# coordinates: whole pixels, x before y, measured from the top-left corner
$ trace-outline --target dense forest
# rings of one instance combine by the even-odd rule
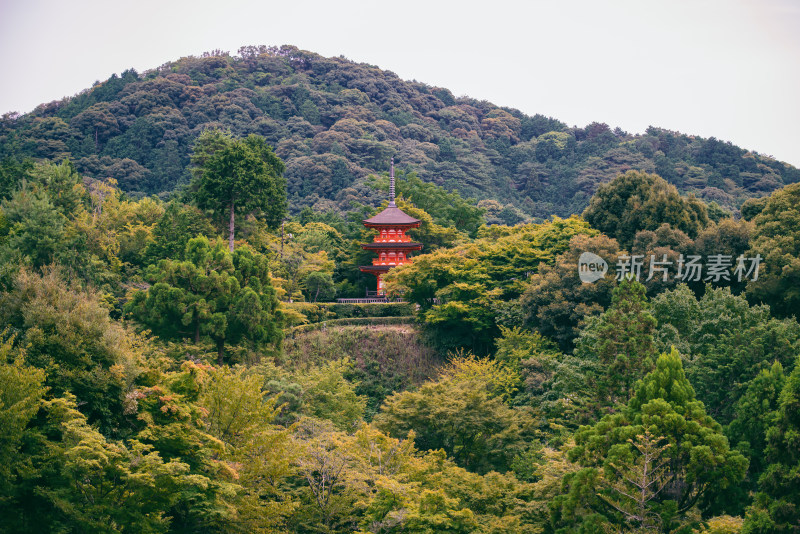
[[[194,142],[202,130],[214,127],[229,130],[238,136],[261,134],[285,163],[290,205],[294,214],[306,205],[322,211],[350,211],[352,201],[374,203],[376,197],[364,183],[369,174],[386,171],[391,157],[405,170],[414,170],[423,181],[434,183],[464,196],[491,201],[487,208],[504,223],[513,224],[529,217],[568,216],[582,211],[599,185],[632,168],[656,173],[683,191],[732,210],[748,197],[763,196],[787,184],[800,181],[800,170],[725,142],[653,128],[641,135],[633,135],[597,122],[580,129],[541,115],[528,116],[517,110],[453,95],[446,89],[402,80],[392,73],[341,58],[327,58],[292,47],[243,47],[236,56],[219,51],[182,59],[141,74],[129,69],[74,97],[45,104],[25,116],[6,114],[0,123],[0,160],[11,155],[58,160],[68,157],[82,175],[98,179],[114,178],[124,192],[142,194],[167,193],[189,182],[187,167]]]
[[[243,48],[238,56],[216,53],[180,60],[143,75],[128,71],[73,98],[42,106],[29,115],[3,117],[0,144],[0,531],[18,533],[548,533],[797,534],[800,524],[800,186],[797,169],[722,142],[658,130],[635,136],[595,124],[583,129],[470,100],[366,66],[285,48]],[[360,247],[374,236],[361,222],[387,205],[388,162],[398,160],[397,206],[421,222],[409,235],[425,246],[419,256],[385,276],[391,303],[336,303],[374,288],[375,278],[357,270],[374,256]],[[587,283],[579,266],[586,254],[607,263],[608,272]]]

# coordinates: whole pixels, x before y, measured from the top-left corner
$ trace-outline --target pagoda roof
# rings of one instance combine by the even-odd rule
[[[420,220],[414,218],[408,215],[398,208],[394,202],[390,202],[387,208],[386,208],[376,215],[363,221],[365,225],[415,225],[420,223]]]
[[[363,249],[370,250],[395,249],[399,250],[404,249],[418,250],[422,249],[423,244],[414,242],[374,242],[363,244],[361,245]]]

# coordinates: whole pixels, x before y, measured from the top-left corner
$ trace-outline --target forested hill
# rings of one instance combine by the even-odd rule
[[[375,192],[364,184],[368,174],[386,171],[391,155],[402,169],[415,171],[421,178],[478,199],[495,199],[535,216],[564,215],[581,211],[600,184],[631,168],[657,173],[682,190],[734,209],[747,197],[760,196],[800,179],[799,169],[724,142],[653,128],[642,135],[633,135],[597,122],[575,129],[557,120],[454,95],[446,89],[399,79],[394,73],[341,58],[327,58],[289,46],[271,48],[243,47],[236,56],[218,51],[175,61],[141,74],[129,69],[73,97],[43,105],[28,115],[5,114],[0,123],[0,158],[71,159],[84,176],[116,179],[123,190],[147,194],[169,192],[189,180],[187,168],[193,142],[204,128],[217,127],[231,130],[235,135],[260,134],[272,144],[286,164],[290,210],[295,211],[309,204],[319,209],[348,209],[351,200],[371,201]]]

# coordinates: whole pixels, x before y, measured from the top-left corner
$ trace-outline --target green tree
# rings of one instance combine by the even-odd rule
[[[7,293],[0,295],[0,320],[18,333],[14,343],[25,349],[25,363],[45,371],[45,384],[53,395],[73,394],[79,399],[81,412],[107,436],[123,436],[130,432],[131,421],[124,409],[124,396],[140,372],[140,340],[109,317],[108,309],[102,306],[96,293],[83,291],[66,283],[58,271],[50,270],[41,276],[22,269],[16,278],[13,289]]]
[[[712,201],[707,205],[708,216],[711,222],[718,223],[724,219],[732,219],[732,213],[721,206],[716,201]]]
[[[415,533],[443,533],[464,534],[474,532],[479,528],[474,513],[468,509],[459,509],[457,499],[448,498],[444,490],[433,490],[425,489],[420,496],[417,506],[410,511],[403,524],[403,531]]]
[[[747,257],[761,256],[763,264],[757,281],[751,279],[747,288],[748,296],[754,301],[768,303],[775,313],[783,317],[793,316],[800,317],[800,207],[800,184],[792,184],[776,192],[770,197],[762,211],[753,220],[755,227],[751,239],[751,247]]]
[[[186,480],[176,487],[167,487],[171,497],[164,514],[169,517],[172,531],[189,533],[204,529],[214,531],[223,530],[236,519],[234,505],[237,493],[241,491],[241,486],[235,482],[236,473],[226,454],[226,444],[208,431],[218,429],[209,422],[209,413],[203,405],[204,386],[209,382],[209,366],[185,360],[178,370],[161,372],[151,368],[151,379],[155,379],[156,384],[136,388],[131,395],[131,410],[135,411],[141,429],[136,435],[137,440],[152,447],[168,463],[178,462],[186,466],[181,471]],[[223,419],[227,413],[223,411],[217,420]],[[242,397],[247,398],[248,394],[243,392]]]
[[[182,260],[186,245],[190,239],[200,236],[214,237],[217,233],[202,213],[197,208],[172,201],[167,205],[163,214],[153,228],[152,233],[152,241],[148,244],[144,254],[149,263],[156,263],[162,259]]]
[[[580,255],[586,252],[594,253],[604,259],[611,267],[621,253],[617,241],[602,235],[596,236],[578,235],[570,240],[568,249],[557,257],[553,265],[543,265],[539,271],[531,276],[529,283],[519,299],[523,323],[528,328],[537,330],[543,335],[557,342],[563,351],[570,351],[583,323],[587,318],[600,313],[611,303],[612,290],[616,284],[612,271],[603,278],[593,283],[584,283],[579,279],[578,264]]]
[[[59,478],[39,490],[54,510],[54,525],[63,524],[69,532],[168,532],[170,524],[169,507],[185,492],[202,491],[203,481],[188,476],[188,465],[177,461],[165,462],[153,448],[134,440],[127,445],[107,440],[87,423],[84,416],[75,409],[75,398],[67,396],[44,404],[59,439],[53,439],[49,454],[58,456],[57,464],[39,468],[60,467]]]
[[[655,510],[654,502],[669,483],[669,462],[665,457],[664,451],[668,448],[663,443],[663,438],[653,436],[647,428],[644,433],[628,439],[630,456],[620,458],[608,462],[605,475],[601,480],[601,487],[599,495],[605,502],[624,517],[625,524],[630,526],[634,532],[663,532],[663,520]]]
[[[612,409],[618,403],[627,404],[634,383],[647,373],[652,370],[656,357],[654,338],[657,322],[650,312],[643,285],[633,280],[624,280],[613,290],[611,307],[598,317],[591,318],[577,340],[574,354],[577,359],[596,360],[603,371],[599,376],[593,377],[596,382],[596,402]]]
[[[522,361],[522,374],[525,379],[526,392],[522,397],[535,406],[540,406],[549,423],[552,440],[560,441],[582,424],[590,424],[603,414],[617,412],[629,399],[635,382],[652,369],[656,358],[655,339],[656,323],[644,296],[644,287],[638,282],[627,280],[614,288],[611,306],[600,315],[588,318],[579,336],[573,353],[562,354],[555,350],[537,350],[529,360]]]
[[[734,408],[747,389],[751,381],[763,370],[769,369],[776,360],[789,372],[800,349],[800,325],[792,319],[779,320],[772,317],[768,306],[750,306],[744,297],[733,295],[730,288],[707,288],[705,293],[699,300],[686,285],[680,285],[675,290],[666,292],[652,299],[653,314],[658,322],[657,344],[660,350],[666,350],[673,345],[687,355],[686,374],[709,413],[722,424],[728,424],[734,419]]]
[[[744,220],[735,220],[726,217],[717,223],[712,223],[702,231],[694,241],[694,254],[700,255],[705,258],[718,254],[729,255],[732,260],[734,270],[738,263],[737,259],[742,255],[749,257],[748,251],[753,230],[753,224]],[[743,291],[748,281],[746,276],[740,282],[733,272],[729,280],[721,279],[710,283],[715,286],[729,286],[737,294]],[[699,293],[699,283],[692,287]]]
[[[196,344],[202,335],[208,335],[216,344],[219,365],[224,361],[225,343],[234,344],[247,340],[256,344],[280,343],[282,317],[277,308],[277,297],[270,281],[267,259],[248,247],[241,247],[231,254],[221,243],[211,244],[206,237],[196,237],[187,243],[184,261],[164,260],[148,268],[148,276],[153,284],[147,291],[137,292],[125,308],[136,319],[164,338],[193,338]]]
[[[43,371],[23,365],[19,356],[13,364],[0,363],[0,373],[5,380],[0,387],[0,416],[3,420],[4,434],[0,454],[12,453],[11,458],[4,457],[3,491],[0,500],[0,529],[10,532],[31,533],[56,530],[67,533],[98,532],[120,533],[131,532],[165,533],[193,531],[200,527],[215,529],[232,517],[230,505],[224,501],[235,494],[236,486],[226,481],[211,461],[196,471],[175,452],[191,424],[181,423],[168,428],[167,420],[180,418],[188,412],[186,405],[179,405],[173,391],[156,388],[145,388],[131,391],[125,411],[140,416],[144,429],[136,436],[131,436],[123,442],[112,440],[100,433],[78,409],[78,399],[71,393],[53,397],[42,387]],[[154,402],[168,439],[160,442],[162,451],[147,443],[159,432],[154,432],[152,414],[146,408]],[[205,443],[211,454],[213,440]],[[4,344],[2,351],[6,357],[9,345]]]
[[[342,430],[353,430],[363,418],[366,402],[364,397],[356,394],[353,385],[344,376],[354,365],[347,359],[336,361],[328,361],[318,367],[307,369],[298,377],[298,381],[303,389],[303,411],[309,415],[330,421],[338,428]]]
[[[153,449],[134,440],[128,446],[108,440],[87,423],[85,416],[77,410],[75,397],[70,394],[50,400],[43,399],[40,395],[32,398],[38,417],[25,430],[25,463],[11,492],[4,492],[5,499],[0,504],[0,528],[9,532],[31,533],[56,529],[68,533],[91,532],[138,532],[167,533],[170,521],[165,513],[173,496],[191,480],[183,478],[187,466],[176,462],[165,464]]]
[[[629,248],[637,232],[641,230],[656,230],[662,223],[667,223],[694,238],[709,222],[706,206],[694,197],[682,198],[675,187],[657,175],[636,171],[630,171],[601,186],[582,215],[593,227],[608,235],[617,239],[623,248]]]
[[[725,431],[730,441],[749,456],[750,460],[748,483],[747,488],[755,490],[759,478],[767,466],[766,450],[767,446],[766,440],[768,431],[775,423],[774,419],[779,407],[779,398],[786,381],[786,377],[780,362],[776,361],[770,369],[764,369],[750,382],[744,394],[737,402],[734,409],[735,419],[726,427]]]
[[[510,369],[519,372],[523,369],[530,371],[534,367],[542,371],[551,364],[558,354],[555,344],[537,332],[526,331],[518,327],[508,328],[501,326],[501,336],[496,341],[497,349],[493,358]],[[531,385],[535,387],[541,385],[543,377],[538,378],[530,377]],[[536,361],[532,362],[533,357]]]
[[[533,508],[531,486],[516,479],[515,475],[492,472],[482,476],[459,467],[446,458],[442,450],[422,454],[413,448],[412,439],[399,440],[388,437],[365,425],[357,434],[358,455],[370,461],[368,471],[375,474],[366,480],[375,484],[377,491],[373,490],[362,520],[362,528],[377,532],[412,532],[416,533],[449,532],[490,532],[498,534],[531,534],[542,530]]]
[[[65,160],[60,164],[47,163],[34,167],[32,178],[45,189],[53,204],[67,217],[73,217],[82,207],[89,206],[89,196],[83,185],[81,176],[77,172],[73,164],[69,160]]]
[[[3,201],[2,206],[3,215],[9,228],[3,247],[3,255],[6,261],[15,256],[21,256],[26,263],[37,268],[52,263],[68,246],[65,232],[66,218],[52,202],[45,191],[38,191],[28,185],[24,185],[21,189],[17,190],[9,200]]]
[[[418,390],[396,393],[388,398],[374,421],[375,425],[392,436],[403,437],[413,430],[417,447],[429,450],[444,449],[457,464],[480,474],[490,470],[507,471],[514,457],[525,449],[532,435],[532,418],[526,411],[510,409],[502,400],[501,392],[507,389],[507,375],[500,366],[494,366],[486,362],[476,366],[468,359],[455,361],[456,367],[436,381],[424,384]]]
[[[194,164],[197,168],[195,199],[201,208],[213,210],[217,215],[228,214],[229,250],[234,252],[235,214],[255,213],[263,217],[269,226],[277,228],[286,213],[286,182],[283,176],[284,164],[272,151],[262,136],[251,135],[244,139],[233,139],[215,130],[204,132],[195,146]]]
[[[86,244],[87,256],[91,254],[104,261],[108,270],[117,273],[128,267],[142,265],[147,245],[153,241],[152,228],[163,214],[163,204],[152,198],[144,198],[138,201],[129,200],[111,179],[108,183],[95,184],[92,194],[92,213],[82,210],[69,226],[69,231],[84,239]]]
[[[318,301],[327,302],[332,300],[336,293],[336,289],[331,274],[322,272],[316,271],[306,275],[304,283],[306,291],[307,300],[315,303]]]
[[[334,532],[341,529],[351,520],[358,501],[365,498],[365,478],[369,477],[368,470],[364,468],[362,451],[354,447],[354,440],[346,434],[335,430],[331,423],[310,418],[304,418],[299,421],[293,444],[294,463],[297,468],[305,499],[308,504],[294,521],[301,524],[297,530],[308,531]]]
[[[779,408],[775,413],[766,434],[766,459],[768,466],[759,479],[759,490],[754,504],[748,511],[744,527],[742,532],[748,534],[788,534],[797,532],[800,521],[800,494],[797,481],[800,470],[800,448],[798,444],[800,429],[800,362],[797,362],[779,396]]]
[[[744,518],[727,515],[722,515],[709,519],[706,523],[706,527],[700,531],[700,534],[738,534],[742,532]]]
[[[631,473],[639,473],[648,460],[644,455],[647,449],[651,452],[653,487],[662,488],[647,501],[635,503],[640,525],[649,517],[667,527],[683,519],[696,506],[703,508],[712,496],[736,486],[743,478],[747,468],[747,461],[739,452],[731,450],[719,424],[706,414],[702,403],[696,400],[694,390],[684,374],[680,354],[673,349],[670,354],[662,354],[657,360],[655,369],[636,385],[635,394],[624,409],[617,413],[606,415],[592,427],[582,427],[575,435],[576,447],[569,452],[570,458],[585,467],[564,480],[565,493],[553,503],[554,518],[563,525],[576,527],[585,522],[598,521],[621,527],[627,514],[618,515],[622,485],[628,487]],[[596,513],[573,515],[580,501]],[[650,446],[638,436],[653,436]],[[619,505],[604,506],[602,501]]]
[[[44,382],[45,374],[42,370],[24,365],[22,356],[12,348],[12,342],[8,340],[0,343],[0,425],[3,429],[3,434],[0,438],[0,497],[0,509],[5,508],[12,496],[15,483],[20,476],[24,476],[25,468],[29,461],[26,453],[22,452],[26,430],[30,422],[39,410],[39,403],[45,392]]]
[[[769,197],[761,197],[759,198],[751,198],[746,200],[741,207],[741,212],[742,218],[746,221],[751,221],[764,210],[769,199]]]
[[[224,368],[208,371],[208,376],[202,380],[198,404],[206,410],[205,422],[208,432],[225,443],[224,458],[236,466],[238,483],[244,488],[236,500],[237,516],[231,523],[243,531],[274,532],[282,531],[287,517],[299,505],[283,485],[292,473],[292,446],[290,432],[273,424],[278,412],[275,398],[265,399],[266,392],[261,389],[262,377],[245,368]]]
[[[682,231],[674,228],[665,222],[654,231],[644,230],[637,232],[630,253],[634,255],[640,255],[643,265],[640,280],[646,287],[649,295],[653,296],[672,288],[679,283],[678,269],[680,262],[680,255],[695,254],[695,242]],[[672,262],[662,266],[653,265],[652,276],[650,278],[650,264],[651,258],[658,262]],[[708,254],[727,253],[727,248],[720,251],[713,249]],[[657,270],[657,268],[664,269],[664,271]],[[666,272],[666,277],[662,274]]]
[[[34,166],[32,160],[24,160],[21,162],[11,157],[4,157],[0,162],[0,200],[8,199],[23,181],[27,181],[30,177]]]

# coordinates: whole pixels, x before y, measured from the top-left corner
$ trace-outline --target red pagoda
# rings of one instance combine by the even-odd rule
[[[376,215],[362,222],[367,228],[373,228],[378,231],[372,243],[362,244],[362,249],[374,251],[379,255],[373,260],[372,265],[358,267],[363,272],[373,273],[377,278],[377,288],[376,295],[385,295],[383,280],[383,275],[395,266],[411,262],[410,252],[422,250],[422,244],[414,242],[405,234],[408,229],[420,227],[420,221],[406,214],[395,205],[395,183],[393,159],[392,158],[390,178],[390,201],[387,207]]]

